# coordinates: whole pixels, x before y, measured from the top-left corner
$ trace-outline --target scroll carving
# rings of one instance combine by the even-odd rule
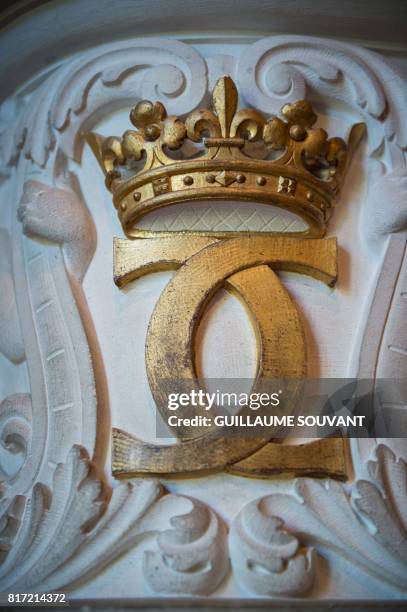
[[[221,584],[229,569],[229,562],[227,548],[226,529],[222,522],[209,507],[195,500],[190,500],[192,507],[189,512],[183,515],[173,517],[170,522],[172,529],[162,532],[158,537],[158,551],[149,550],[145,553],[143,563],[143,571],[147,584],[153,592],[165,594],[205,594],[213,591]]]
[[[268,516],[264,508],[263,499],[252,502],[243,508],[232,524],[230,536],[230,550],[233,570],[236,580],[248,591],[258,595],[269,595],[289,596],[305,594],[311,587],[315,576],[316,554],[313,548],[300,548],[298,538],[284,529],[284,521],[274,516]]]

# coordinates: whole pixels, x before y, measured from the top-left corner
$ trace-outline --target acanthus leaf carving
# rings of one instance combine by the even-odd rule
[[[51,489],[40,483],[36,484],[29,498],[15,498],[11,505],[3,509],[2,538],[4,555],[0,567],[0,584],[2,590],[12,589],[51,590],[68,587],[76,582],[85,580],[93,572],[118,556],[137,539],[134,534],[146,512],[163,493],[159,484],[149,481],[120,485],[112,491],[97,475],[85,449],[75,446],[71,451],[66,462],[58,465],[55,471]],[[14,526],[19,521],[17,536]],[[114,520],[115,530],[110,529]]]
[[[232,524],[229,541],[232,566],[235,579],[246,591],[259,595],[268,596],[274,595],[285,596],[302,595],[311,589],[315,575],[316,553],[312,547],[308,548],[300,547],[297,537],[284,529],[284,521],[279,517],[268,515],[263,499],[252,501],[243,508],[234,520]]]
[[[309,479],[300,479],[296,482],[294,494],[271,494],[256,502],[268,517],[280,517],[292,532],[297,533],[302,543],[316,548],[321,555],[327,550],[339,555],[377,580],[403,591],[406,586],[406,575],[407,553],[405,549],[406,529],[404,513],[407,503],[406,484],[406,464],[401,460],[397,461],[393,453],[382,444],[377,450],[377,457],[369,466],[373,481],[357,480],[348,493],[346,486],[333,481],[320,481]],[[236,558],[232,563],[239,568],[242,576],[247,570],[239,556],[243,550],[243,559],[248,563],[250,556],[259,551],[261,544],[254,544],[248,553],[242,546],[242,535],[234,528],[234,554]],[[276,526],[271,521],[268,528],[272,533]],[[374,529],[369,528],[369,522],[374,524]],[[249,584],[254,588],[253,579]]]
[[[24,497],[18,495],[11,499],[4,498],[0,503],[0,565],[4,562],[12,547],[15,539],[19,531],[26,501]]]
[[[21,528],[25,537],[16,541],[0,571],[2,590],[21,588],[33,588],[40,584],[54,569],[62,564],[72,555],[79,543],[105,510],[108,502],[108,493],[103,484],[92,476],[91,467],[85,450],[75,446],[70,453],[67,462],[57,466],[54,475],[52,491],[40,483],[35,485],[31,496],[27,502]]]
[[[201,502],[193,499],[187,499],[192,507],[186,514],[174,516],[170,521],[171,529],[163,531],[157,538],[158,551],[149,550],[145,552],[143,563],[143,573],[148,586],[153,592],[167,594],[206,594],[216,590],[224,578],[229,568],[229,563],[227,550],[226,529],[222,522],[210,508]]]
[[[143,570],[148,586],[158,592],[196,594],[207,594],[215,590],[229,569],[225,526],[212,510],[200,502],[174,495],[163,495],[163,488],[155,481],[143,480],[121,484],[112,490],[98,477],[85,449],[75,446],[70,453],[67,462],[59,464],[54,473],[52,488],[37,482],[29,498],[15,497],[11,503],[2,502],[0,577],[0,589],[5,590],[30,590],[43,591],[71,589],[87,581],[106,566],[134,548],[147,537],[156,536],[159,551],[149,551],[144,554]],[[188,508],[185,514],[180,514],[180,509]]]
[[[373,482],[365,480],[359,480],[356,485],[355,505],[359,511],[364,513],[372,522],[375,527],[375,538],[384,546],[407,565],[407,471],[405,462],[402,458],[397,459],[392,451],[384,445],[380,445],[377,449],[377,461],[368,461],[368,469]]]

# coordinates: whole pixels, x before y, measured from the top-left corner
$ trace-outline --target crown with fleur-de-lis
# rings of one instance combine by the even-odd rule
[[[308,228],[303,234],[311,236],[323,236],[351,154],[364,131],[364,124],[353,125],[347,145],[341,138],[329,138],[324,129],[314,127],[317,118],[309,102],[302,100],[282,107],[282,118],[274,117],[267,119],[254,108],[237,110],[238,94],[233,80],[226,76],[219,79],[213,91],[213,110],[199,109],[194,111],[183,120],[173,116],[168,116],[161,102],[140,101],[131,111],[130,120],[137,129],[126,131],[121,138],[88,134],[87,139],[105,173],[107,186],[113,194],[113,200],[126,235],[131,238],[137,234],[137,223],[141,217],[155,209],[182,202],[197,200],[248,200],[285,208],[298,215],[307,222]],[[182,147],[187,140],[204,145],[191,156],[177,154],[177,158],[171,157],[171,151]],[[136,168],[136,162],[145,157],[143,169]],[[257,153],[249,148],[258,141]]]

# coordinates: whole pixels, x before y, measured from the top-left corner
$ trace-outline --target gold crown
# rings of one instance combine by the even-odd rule
[[[285,208],[303,218],[308,223],[308,229],[300,235],[323,236],[334,202],[338,195],[350,157],[364,131],[364,124],[356,124],[352,128],[347,145],[341,138],[329,138],[324,129],[313,127],[317,119],[309,102],[303,100],[283,106],[281,113],[284,119],[273,117],[267,120],[255,109],[237,109],[238,95],[233,79],[227,76],[219,79],[213,91],[213,110],[201,109],[193,111],[184,121],[174,116],[168,116],[161,102],[140,101],[131,112],[130,119],[137,130],[127,130],[121,138],[111,137],[105,138],[93,132],[86,137],[106,175],[106,184],[113,194],[113,201],[127,237],[140,236],[136,226],[140,218],[155,209],[177,203],[196,200],[248,200]],[[188,141],[204,143],[204,150],[194,149],[194,156],[171,157],[169,152],[180,148]],[[134,164],[145,155],[145,166],[138,173]]]

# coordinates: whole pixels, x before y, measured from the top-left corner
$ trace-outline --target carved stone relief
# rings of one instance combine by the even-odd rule
[[[338,265],[342,273],[335,296],[325,287],[312,299],[309,283],[282,276],[284,283],[301,307],[313,375],[406,378],[406,171],[405,83],[382,58],[364,49],[336,41],[298,36],[273,36],[240,47],[227,58],[175,40],[147,38],[106,44],[66,60],[32,90],[22,90],[0,108],[8,126],[0,134],[1,165],[0,256],[0,364],[5,381],[0,387],[0,502],[2,543],[0,569],[0,590],[66,590],[76,597],[115,597],[118,587],[123,597],[142,597],[150,594],[277,597],[339,597],[346,580],[349,597],[403,597],[406,581],[406,446],[404,440],[353,440],[349,448],[354,474],[347,483],[307,478],[252,481],[225,474],[180,480],[133,479],[120,483],[110,480],[110,429],[125,424],[138,435],[151,436],[150,409],[133,411],[134,380],[143,405],[152,402],[136,347],[131,354],[118,348],[130,327],[144,348],[142,333],[135,330],[134,317],[147,322],[163,276],[119,296],[111,281],[111,242],[114,234],[121,235],[96,165],[84,143],[84,132],[121,133],[129,107],[143,99],[160,100],[171,114],[184,116],[208,100],[209,92],[227,67],[245,104],[268,114],[277,114],[283,104],[304,98],[311,100],[326,118],[332,113],[338,127],[361,121],[367,123],[367,150],[358,152],[331,229],[342,239]],[[225,220],[211,204],[193,217],[186,207],[179,210],[176,222],[189,229],[201,221],[214,228]],[[237,215],[225,221],[230,229],[251,228],[247,209],[236,204]],[[256,230],[285,223],[273,210],[268,217],[255,210]],[[211,307],[214,318],[232,306],[222,299]],[[146,230],[161,222],[158,216],[143,222]],[[132,579],[133,567],[141,568],[141,579]],[[220,367],[221,357],[214,356],[214,364],[201,367]],[[227,374],[238,373],[230,359]]]

